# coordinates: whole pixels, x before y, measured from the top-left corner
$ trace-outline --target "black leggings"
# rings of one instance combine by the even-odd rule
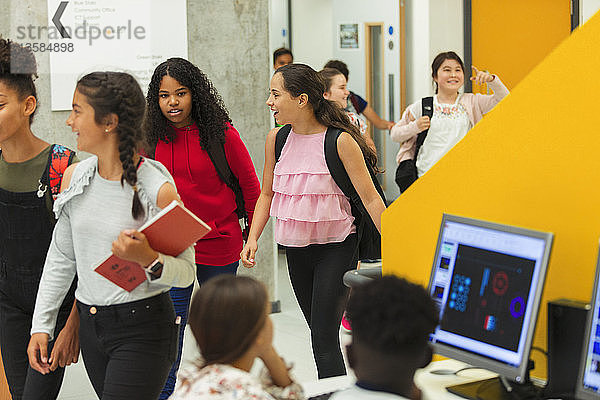
[[[357,267],[357,239],[356,234],[351,234],[343,242],[318,245],[311,245],[304,247],[286,247],[286,255],[291,282],[297,299],[311,332],[313,353],[317,368],[319,379],[347,374],[345,368],[339,342],[339,329],[347,294],[347,290],[342,281],[344,273]]]
[[[179,326],[175,322],[175,314],[168,292],[157,296],[133,302],[103,307],[86,305],[78,301],[77,305],[80,317],[80,342],[82,354],[88,376],[98,397],[103,400],[158,399],[177,354]]]

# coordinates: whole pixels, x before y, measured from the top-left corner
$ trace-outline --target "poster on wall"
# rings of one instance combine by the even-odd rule
[[[42,50],[40,45],[37,50],[49,52],[50,57],[51,106],[53,111],[71,109],[72,98],[76,82],[81,76],[94,71],[117,71],[128,72],[136,77],[145,94],[154,69],[160,63],[170,57],[177,56],[187,58],[187,23],[186,0],[172,0],[168,2],[160,0],[71,0],[67,1],[55,0],[48,0],[48,13],[47,46]]]
[[[358,24],[339,24],[340,49],[358,49],[359,47],[358,28]]]

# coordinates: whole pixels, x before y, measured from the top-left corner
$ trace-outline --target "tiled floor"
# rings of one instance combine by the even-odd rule
[[[303,318],[291,288],[284,255],[279,256],[279,294],[282,312],[271,315],[274,325],[274,344],[279,353],[289,362],[294,364],[293,373],[298,382],[309,382],[317,379],[316,369],[312,356],[308,328]],[[68,367],[59,400],[98,400],[87,377],[82,360],[78,364]],[[198,355],[196,344],[189,328],[187,328],[185,334],[182,366],[194,361]],[[340,332],[342,345],[348,342],[350,336]],[[260,368],[258,361],[254,368]]]

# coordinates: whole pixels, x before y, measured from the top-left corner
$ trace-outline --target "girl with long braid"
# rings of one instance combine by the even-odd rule
[[[276,217],[275,240],[286,248],[286,256],[292,285],[301,309],[310,329],[314,356],[319,379],[346,374],[338,337],[343,303],[346,293],[342,281],[343,273],[357,266],[358,250],[356,228],[349,201],[332,178],[325,159],[324,142],[327,129],[333,127],[343,130],[337,139],[337,148],[342,164],[376,227],[380,231],[381,215],[385,206],[371,179],[365,162],[376,168],[376,154],[339,106],[323,97],[326,89],[323,79],[309,66],[301,64],[291,64],[278,68],[271,80],[269,97],[267,103],[279,124],[291,124],[291,130],[276,162],[275,146],[278,128],[271,130],[266,139],[265,162],[261,193],[257,203],[247,243],[240,256],[245,267],[252,267],[257,249],[257,241],[270,215]]]
[[[58,307],[57,303],[65,294],[71,279],[77,273],[78,285],[75,295],[80,319],[80,345],[87,372],[96,393],[102,399],[157,399],[175,358],[179,329],[168,290],[173,286],[189,286],[194,278],[193,248],[189,248],[176,257],[161,254],[152,249],[144,235],[136,229],[174,200],[179,200],[172,177],[160,163],[142,157],[135,151],[141,139],[141,124],[145,109],[145,99],[138,84],[131,75],[118,72],[94,72],[79,79],[73,98],[73,109],[66,122],[77,135],[78,149],[95,155],[67,169],[63,179],[63,191],[53,207],[58,219],[47,257],[36,302],[28,354],[31,366],[43,374],[49,372],[44,363],[48,340],[52,338]],[[111,252],[120,258],[135,262],[148,269],[149,279],[129,293],[97,273],[93,269]]]
[[[200,285],[215,275],[236,273],[243,242],[237,212],[236,195],[226,182],[221,178],[209,151],[220,147],[223,151],[225,160],[239,183],[239,189],[243,195],[245,211],[251,221],[255,204],[260,192],[260,186],[251,158],[238,132],[232,125],[228,113],[218,92],[205,74],[189,61],[182,58],[170,58],[156,67],[149,85],[147,97],[148,111],[144,131],[148,133],[149,152],[168,169],[173,176],[182,199],[188,208],[213,228],[210,233],[197,242],[195,248],[195,261],[197,265],[197,278]],[[175,287],[170,292],[177,313],[185,326],[193,287]],[[180,339],[178,356],[160,398],[167,399],[173,391],[180,360],[183,338],[183,330]]]

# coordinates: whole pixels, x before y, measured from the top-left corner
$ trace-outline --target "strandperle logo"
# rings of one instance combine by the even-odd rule
[[[73,38],[80,39],[87,39],[90,46],[92,46],[94,41],[99,39],[114,40],[142,40],[146,38],[146,29],[141,25],[134,26],[132,20],[128,20],[126,25],[119,25],[115,26],[107,25],[102,27],[94,24],[90,24],[85,20],[74,28],[69,26],[64,26],[60,20],[70,1],[63,1],[59,5],[52,19],[54,26],[21,25],[16,27],[16,39],[21,41],[30,42],[37,42],[41,40],[48,40],[69,39]],[[98,11],[103,10],[99,8]]]

